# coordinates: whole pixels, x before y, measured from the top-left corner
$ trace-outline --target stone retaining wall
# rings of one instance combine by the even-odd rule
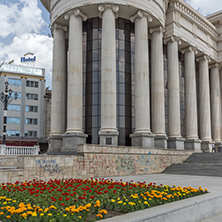
[[[18,180],[21,181],[36,179],[48,180],[58,178],[56,179],[102,177],[119,176],[143,174],[160,173],[173,163],[181,163],[187,159],[193,152],[191,151],[177,150],[147,149],[132,147],[109,146],[95,145],[89,145],[85,144],[78,147],[78,155],[48,155],[26,156],[17,156],[18,165],[18,169],[14,170],[0,170],[0,183],[7,182],[14,182]]]
[[[5,167],[13,167],[18,165],[18,159],[13,156],[0,156],[0,168]]]

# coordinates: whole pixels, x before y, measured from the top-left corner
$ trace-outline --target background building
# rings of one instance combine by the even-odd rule
[[[153,1],[141,0],[116,0],[109,3],[103,0],[91,1],[59,0],[61,1],[40,0],[50,13],[54,41],[53,60],[52,95],[52,103],[50,143],[49,153],[75,150],[78,144],[87,143],[106,145],[130,145],[134,146],[182,149],[192,149],[197,152],[208,151],[212,143],[221,144],[222,136],[221,100],[222,84],[221,80],[222,50],[222,10],[205,18],[183,0],[157,0]]]
[[[9,145],[29,146],[39,143],[39,140],[43,138],[43,120],[44,100],[45,78],[45,70],[43,69],[24,66],[13,65],[9,64],[3,64],[0,69],[0,92],[4,92],[5,88],[5,83],[7,80],[9,84],[8,88],[13,90],[13,93],[18,93],[18,99],[13,101],[8,105],[7,118],[7,127],[6,144]],[[0,135],[2,140],[3,113],[3,105],[4,104],[0,103]]]

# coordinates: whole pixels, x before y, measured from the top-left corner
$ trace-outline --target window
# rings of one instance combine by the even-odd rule
[[[38,119],[32,118],[26,118],[25,120],[25,124],[29,124],[36,125],[38,124]]]
[[[25,137],[37,137],[37,131],[25,131]]]
[[[26,99],[31,100],[38,100],[38,94],[36,94],[26,93]]]
[[[20,124],[20,118],[16,117],[7,117],[7,124]]]
[[[20,133],[20,131],[16,130],[7,130],[6,133],[7,136],[14,136],[19,137]]]
[[[26,106],[25,111],[28,112],[38,112],[38,106]]]
[[[14,85],[21,86],[21,80],[19,79],[13,79],[9,78],[8,81],[9,85]]]
[[[33,87],[38,88],[38,82],[36,81],[26,81],[26,86],[29,87]]]
[[[132,111],[135,101],[134,97],[135,92],[134,87],[135,77],[135,39],[134,24],[129,20],[118,18],[116,21],[116,65],[117,63],[116,72],[117,100],[117,126],[119,129],[119,144],[131,145],[129,134],[133,131],[132,124],[132,120],[134,117]],[[101,35],[102,31],[102,20],[99,18],[93,18],[83,22],[83,62],[84,60],[83,69],[83,104],[85,111],[83,115],[85,119],[85,131],[89,136],[86,143],[98,143],[99,139],[98,136],[98,132],[101,126],[100,121],[101,111],[101,49],[102,45],[101,43],[102,39]],[[110,141],[106,142],[110,144]]]
[[[9,104],[8,106],[8,110],[11,111],[21,111],[21,106],[19,105],[15,105]]]

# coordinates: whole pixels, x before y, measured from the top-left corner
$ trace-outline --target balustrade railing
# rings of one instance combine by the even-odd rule
[[[38,155],[39,147],[39,146],[28,147],[16,146],[12,146],[0,145],[0,155]]]

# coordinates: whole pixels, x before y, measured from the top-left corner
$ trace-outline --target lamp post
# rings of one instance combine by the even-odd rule
[[[6,80],[5,85],[5,92],[2,92],[0,96],[0,99],[4,106],[4,113],[3,130],[3,142],[2,142],[5,146],[6,142],[6,132],[7,116],[7,110],[8,104],[12,102],[13,99],[15,99],[15,101],[18,97],[18,93],[14,93],[14,98],[13,98],[12,94],[13,90],[9,89],[8,91],[8,86],[9,84]]]

